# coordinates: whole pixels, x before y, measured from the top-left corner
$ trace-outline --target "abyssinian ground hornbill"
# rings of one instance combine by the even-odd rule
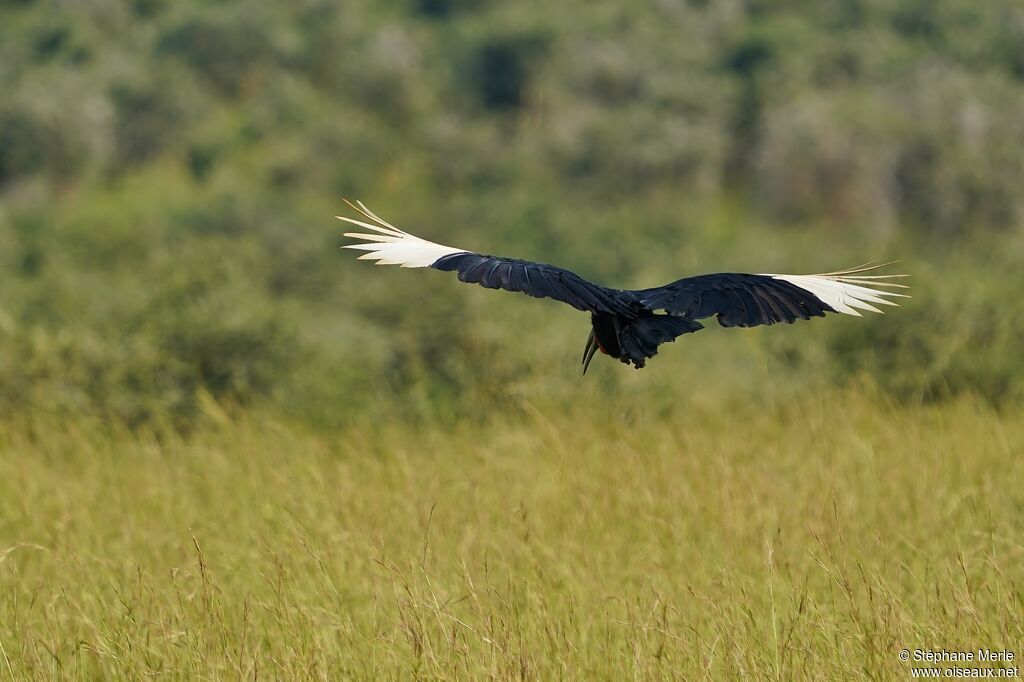
[[[362,242],[343,247],[368,252],[358,258],[378,261],[378,265],[398,265],[409,268],[430,267],[441,271],[455,271],[461,281],[560,301],[591,314],[592,326],[582,360],[584,374],[597,350],[636,368],[644,368],[646,360],[656,354],[659,345],[704,327],[697,319],[715,316],[723,327],[749,327],[821,317],[830,312],[860,316],[859,310],[882,312],[871,304],[898,305],[885,297],[907,297],[890,289],[907,287],[891,281],[906,275],[865,274],[887,265],[867,265],[847,270],[814,275],[718,273],[684,278],[660,287],[638,290],[611,289],[589,282],[573,272],[554,266],[516,259],[485,255],[433,243],[402,231],[374,214],[362,202],[348,203],[364,219],[337,217],[370,232],[344,234]]]

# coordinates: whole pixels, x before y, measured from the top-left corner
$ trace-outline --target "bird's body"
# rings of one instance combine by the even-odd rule
[[[863,274],[883,266],[864,266],[848,270],[816,275],[718,273],[685,278],[661,287],[639,290],[624,290],[602,287],[560,267],[516,259],[484,255],[438,244],[410,235],[382,220],[361,203],[349,204],[369,222],[338,216],[342,220],[372,231],[344,235],[364,241],[344,247],[368,252],[359,258],[406,267],[425,267],[456,272],[460,281],[561,301],[591,314],[592,329],[583,356],[584,373],[597,350],[637,368],[644,367],[647,359],[655,355],[660,344],[704,327],[696,320],[715,316],[723,327],[748,327],[821,317],[830,311],[859,316],[858,310],[882,312],[871,304],[897,305],[885,297],[905,297],[889,288],[906,288],[889,280],[903,275]]]

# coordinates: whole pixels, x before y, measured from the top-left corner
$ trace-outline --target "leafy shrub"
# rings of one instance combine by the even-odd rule
[[[189,19],[165,32],[157,43],[157,56],[169,55],[181,59],[223,94],[234,97],[253,89],[262,76],[263,70],[273,59],[274,51],[262,28],[238,17],[223,20]]]
[[[415,11],[424,16],[435,19],[449,19],[455,16],[460,12],[479,7],[484,4],[487,0],[413,0],[412,5]]]
[[[46,174],[58,180],[73,174],[79,168],[80,152],[74,140],[69,138],[70,131],[56,128],[25,110],[17,108],[2,108],[0,112],[0,187],[39,173]]]
[[[110,97],[115,107],[115,151],[114,162],[121,168],[145,161],[155,156],[168,145],[174,143],[177,133],[185,124],[183,117],[184,113],[175,98],[175,93],[160,82],[143,86],[122,84],[112,87]]]
[[[471,90],[480,104],[489,110],[498,112],[522,108],[527,102],[535,62],[544,46],[545,40],[538,34],[527,35],[503,35],[487,37],[472,49],[466,69],[466,79]]]
[[[936,401],[964,394],[981,395],[996,404],[1006,404],[1024,399],[1024,386],[1017,378],[1020,373],[1019,340],[1024,334],[1024,321],[1019,315],[1007,314],[1005,292],[1024,284],[1024,278],[1012,267],[1006,266],[1001,255],[993,255],[991,271],[983,275],[963,269],[962,265],[946,264],[938,269],[920,269],[912,280],[914,298],[902,302],[904,307],[894,313],[893,324],[856,325],[830,337],[829,348],[837,378],[844,380],[859,373],[868,373],[879,386],[904,399]]]

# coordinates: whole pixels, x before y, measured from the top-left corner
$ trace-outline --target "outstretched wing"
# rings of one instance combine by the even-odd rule
[[[860,316],[859,310],[883,312],[871,304],[898,305],[885,297],[907,297],[886,289],[907,287],[887,280],[906,275],[863,275],[889,264],[862,266],[848,270],[816,275],[798,275],[719,273],[686,278],[662,287],[634,292],[641,303],[650,308],[698,319],[715,315],[722,326],[750,327],[824,316],[827,311]]]
[[[369,233],[345,233],[344,236],[362,240],[362,243],[350,244],[343,247],[368,252],[358,258],[362,260],[375,260],[380,265],[398,265],[411,268],[428,267],[444,271],[456,271],[460,281],[479,284],[483,287],[523,293],[538,298],[549,298],[566,303],[579,310],[595,313],[634,313],[640,308],[629,294],[589,282],[573,272],[554,266],[516,259],[485,255],[433,243],[402,231],[376,215],[360,202],[345,202],[360,214],[366,221],[342,216],[336,216],[341,220],[370,231]]]

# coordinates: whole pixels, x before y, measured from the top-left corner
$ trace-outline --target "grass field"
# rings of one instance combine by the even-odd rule
[[[852,0],[593,2],[158,0],[0,1],[0,680],[338,680],[909,679],[900,650],[1013,650],[1006,669],[1024,667],[1024,303],[1024,8],[1022,0]],[[708,272],[831,272],[876,259],[912,286],[898,311],[741,331],[704,319],[708,329],[666,345],[641,373],[602,356],[580,377],[589,316],[564,304],[458,284],[454,274],[372,266],[347,249],[344,196],[363,201],[384,219],[436,243],[557,265],[604,286],[642,290]]]
[[[248,416],[233,418],[207,403],[208,426],[188,437],[112,434],[100,425],[27,422],[3,427],[0,443],[0,679],[659,679],[907,679],[910,665],[898,659],[900,648],[1009,648],[1024,656],[1024,413],[1000,412],[968,399],[932,406],[896,406],[867,388],[760,404],[684,404],[658,416],[608,405],[596,395],[571,408],[529,404],[497,420],[422,432],[385,415],[328,436]]]

